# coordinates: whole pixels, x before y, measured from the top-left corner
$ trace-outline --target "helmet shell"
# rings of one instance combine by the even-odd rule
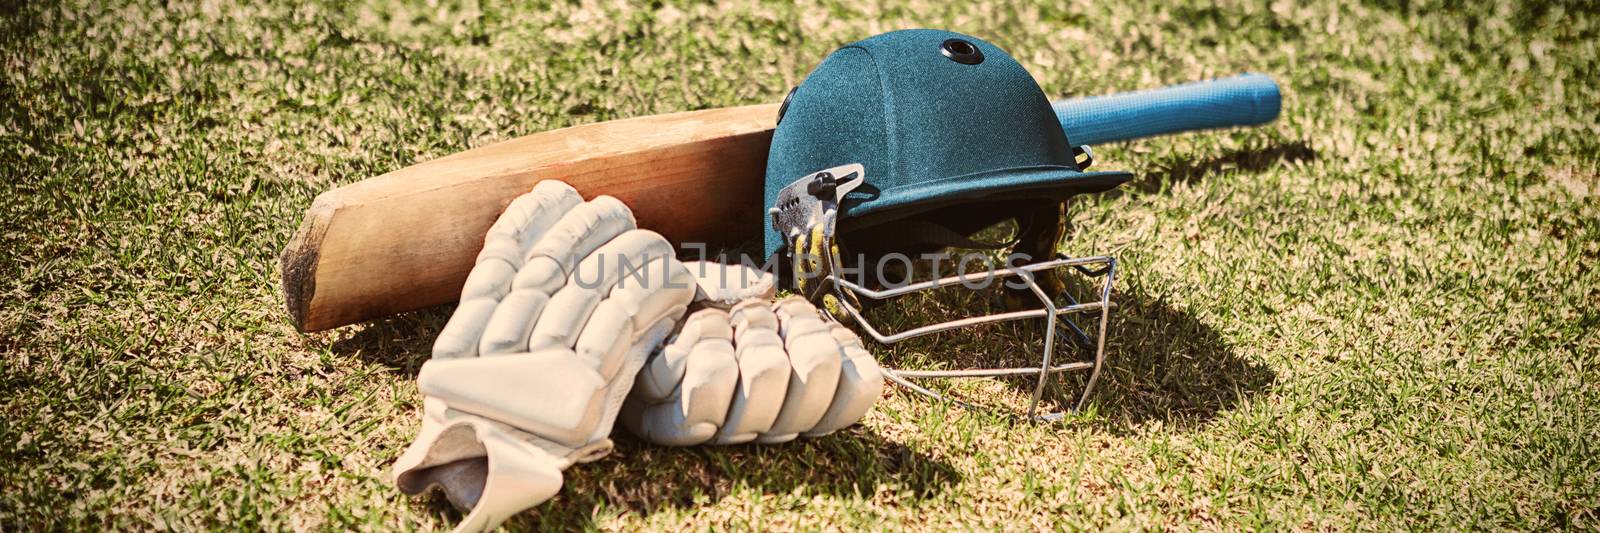
[[[847,227],[877,224],[964,202],[983,201],[993,210],[994,200],[1057,198],[1110,189],[1132,178],[1127,172],[1080,172],[1070,144],[1046,96],[1029,73],[1003,50],[981,39],[948,31],[922,29],[890,32],[848,45],[832,53],[790,94],[779,117],[767,161],[764,203],[771,208],[783,187],[820,170],[852,163],[863,164],[865,180],[840,203],[840,221]],[[765,252],[770,255],[784,244],[771,219],[765,223]],[[1011,214],[998,211],[992,215],[996,223]]]

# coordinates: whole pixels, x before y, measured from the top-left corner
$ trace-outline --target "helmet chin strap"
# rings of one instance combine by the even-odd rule
[[[901,386],[932,398],[975,408],[983,407],[936,392],[911,381],[920,379],[981,378],[1037,375],[1027,414],[1030,420],[1055,421],[1084,407],[1098,379],[1105,358],[1104,343],[1110,311],[1114,306],[1110,298],[1117,262],[1110,256],[1068,258],[1054,252],[1065,231],[1064,203],[1056,203],[1029,213],[1030,221],[1019,220],[1019,251],[1053,259],[1006,265],[1005,269],[987,270],[879,289],[846,279],[837,241],[838,206],[845,194],[863,181],[861,165],[846,165],[819,172],[795,181],[781,191],[776,206],[769,211],[774,223],[784,237],[796,288],[836,320],[847,317],[885,346],[916,337],[983,324],[1040,318],[1045,319],[1045,336],[1039,367],[915,371],[884,368],[884,375]],[[915,293],[974,283],[991,283],[1004,279],[1007,312],[941,322],[894,333],[883,333],[862,314],[863,303],[880,302]],[[1087,370],[1091,374],[1073,409],[1041,415],[1037,412],[1052,374]],[[1056,338],[1061,325],[1070,330],[1076,343],[1094,351],[1093,361],[1055,362]],[[1100,282],[1095,300],[1080,302],[1067,291],[1059,274],[1069,268]],[[1074,317],[1098,317],[1094,335],[1084,330]],[[1056,305],[1056,298],[1064,295],[1067,305]]]

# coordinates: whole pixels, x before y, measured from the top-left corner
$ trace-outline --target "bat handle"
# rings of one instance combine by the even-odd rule
[[[1190,131],[1264,124],[1275,119],[1280,114],[1281,98],[1278,86],[1267,74],[1248,73],[1227,78],[1181,84],[1157,89],[1055,101],[1053,106],[1069,141],[1075,145],[1094,145]]]

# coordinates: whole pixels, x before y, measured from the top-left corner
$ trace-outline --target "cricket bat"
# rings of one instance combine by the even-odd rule
[[[743,242],[758,237],[766,208],[761,205],[765,161],[779,105],[769,104],[684,112],[609,121],[537,133],[424,162],[317,195],[281,256],[282,287],[290,319],[300,331],[318,331],[454,301],[481,247],[486,231],[511,200],[545,179],[563,179],[588,199],[605,193],[631,206],[640,227],[656,230],[674,243],[697,242],[712,245]],[[1266,75],[1250,74],[1145,91],[1059,101],[1053,104],[1069,140],[1075,144],[1099,144],[1188,131],[1262,124],[1277,118],[1281,99],[1276,84]]]

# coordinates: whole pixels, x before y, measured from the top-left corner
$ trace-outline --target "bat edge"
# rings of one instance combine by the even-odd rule
[[[319,194],[308,209],[299,227],[284,248],[280,256],[281,279],[280,286],[284,296],[285,308],[293,325],[302,333],[325,330],[335,326],[325,326],[317,323],[311,313],[312,303],[316,295],[316,276],[323,242],[339,207],[338,197],[343,188],[337,188]]]

